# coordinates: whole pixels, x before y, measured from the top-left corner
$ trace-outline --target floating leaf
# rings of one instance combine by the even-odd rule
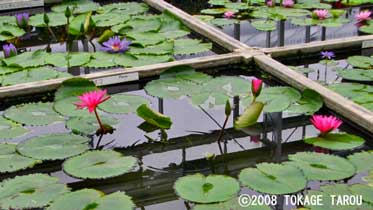
[[[293,113],[298,113],[310,115],[318,111],[323,105],[323,101],[321,96],[315,91],[309,89],[305,89],[303,93],[301,98],[299,100],[292,104],[291,103],[290,107],[285,111]]]
[[[19,137],[24,135],[28,133],[29,131],[29,130],[16,123],[6,119],[2,117],[0,117],[0,139],[10,139]]]
[[[236,9],[220,8],[210,8],[208,9],[204,9],[200,11],[202,15],[203,14],[212,15],[216,15],[223,14],[228,11],[232,11],[232,12],[236,13],[239,11]]]
[[[355,169],[353,165],[347,160],[337,156],[319,153],[307,152],[299,152],[293,155],[289,155],[289,160],[292,160],[288,164],[296,166],[301,169],[308,180],[338,180],[347,178],[353,176],[355,173]]]
[[[7,118],[19,123],[23,124],[36,126],[47,125],[57,122],[60,122],[64,120],[64,119],[53,110],[52,105],[51,103],[32,103],[28,104],[24,104],[16,106],[13,106],[4,111],[4,116]]]
[[[42,163],[40,162],[42,161],[33,159],[19,155],[16,151],[16,145],[14,144],[8,144],[0,143],[0,173],[6,173],[19,171],[28,168],[30,168],[37,164]]]
[[[349,189],[352,193],[353,194],[358,196],[362,196],[362,200],[371,204],[373,204],[373,187],[367,185],[359,184],[354,184],[350,186]]]
[[[5,75],[2,78],[2,82],[1,82],[3,86],[20,84],[39,81],[47,80],[52,79],[56,79],[58,76],[58,72],[55,70],[49,67],[38,67],[34,68],[31,68]]]
[[[220,18],[215,18],[211,20],[210,19],[209,23],[219,27],[221,27],[237,23],[238,25],[239,21],[239,20],[234,19]]]
[[[94,21],[96,26],[99,27],[107,27],[112,26],[123,23],[128,22],[126,21],[130,20],[130,16],[124,14],[127,14],[125,13],[121,13],[123,12],[119,10],[115,10],[109,13],[98,14],[93,16],[92,17],[93,21]]]
[[[143,104],[149,104],[150,102],[145,98],[141,96],[126,94],[116,94],[111,97],[110,100],[105,101],[104,103],[100,104],[99,108],[104,111],[106,112],[119,114],[123,114],[134,113],[139,106]]]
[[[258,20],[260,21],[255,21],[251,22],[251,25],[258,30],[263,31],[272,31],[276,30],[277,26],[277,23],[275,21],[269,20]]]
[[[174,47],[174,42],[170,41],[168,41],[155,45],[151,45],[144,48],[132,46],[128,52],[133,55],[159,55],[172,54]]]
[[[92,58],[90,61],[83,66],[94,68],[106,68],[116,66],[118,65],[115,62],[115,60],[118,55],[99,51],[99,52],[92,53]]]
[[[342,77],[344,79],[358,81],[373,81],[373,70],[359,69],[342,69],[337,71],[338,72],[338,76]]]
[[[29,20],[29,25],[36,27],[45,27],[47,26],[44,21],[44,15],[47,15],[48,19],[49,17],[49,21],[48,25],[51,27],[63,26],[67,24],[67,19],[64,13],[61,13],[51,12],[49,13],[42,13],[31,16]]]
[[[134,67],[148,65],[154,64],[163,63],[171,61],[175,60],[174,59],[171,55],[136,55],[137,60],[132,63],[133,68]]]
[[[306,187],[307,182],[301,171],[295,167],[288,165],[277,164],[269,163],[262,163],[255,166],[258,168],[247,168],[242,170],[239,175],[239,179],[242,184],[251,188],[259,192],[271,194],[286,194],[298,192]]]
[[[68,0],[70,1],[65,1],[61,4],[56,5],[51,8],[54,12],[64,13],[67,7],[68,7],[72,10],[74,14],[79,14],[94,11],[96,11],[100,6],[99,4],[94,2],[90,0]]]
[[[132,32],[158,32],[160,29],[162,24],[159,16],[152,15],[149,15],[145,16],[136,16],[134,17],[123,26],[127,27],[130,27]],[[115,32],[116,32],[116,30],[112,30]],[[120,33],[120,29],[118,32]]]
[[[188,35],[190,32],[190,30],[181,22],[179,18],[175,16],[166,10],[167,11],[164,11],[161,17],[161,27],[158,33],[165,37],[169,39],[174,39]]]
[[[173,50],[174,55],[184,55],[195,54],[210,51],[212,48],[212,43],[201,43],[201,41],[196,39],[178,39],[174,41],[174,52]]]
[[[84,52],[81,52],[77,53],[54,53],[50,54],[45,58],[45,62],[48,64],[54,65],[54,66],[67,68],[68,67],[81,66],[89,62],[91,58],[91,54],[89,53]]]
[[[113,11],[116,12],[117,12],[119,9],[120,13],[128,15],[135,15],[144,13],[148,11],[149,9],[149,8],[146,4],[142,3],[134,2],[122,2],[118,3],[115,3],[107,4],[100,8],[99,11],[99,12],[104,13],[108,13]]]
[[[87,79],[77,77],[75,78],[68,79],[63,82],[62,83],[60,87],[55,94],[55,101],[61,100],[65,99],[69,97],[76,97],[82,95],[83,93],[90,92],[90,91],[97,90],[95,83]]]
[[[16,67],[0,66],[0,75],[3,75],[16,72],[22,70],[22,68]]]
[[[91,115],[87,117],[75,117],[71,118],[66,122],[66,126],[70,129],[71,129],[73,133],[85,135],[92,135],[96,133],[96,132],[100,127],[95,116]],[[120,122],[116,119],[112,117],[106,116],[101,116],[101,119],[102,123],[108,125],[113,126],[119,123]]]
[[[201,89],[202,88],[189,81],[181,79],[168,78],[166,79],[154,80],[148,83],[145,87],[146,92],[150,95],[166,99],[177,99],[183,96],[189,95],[195,93],[199,93]]]
[[[209,81],[204,85],[205,91],[217,92],[221,92],[231,97],[238,96],[246,96],[251,87],[251,85],[249,81],[243,78],[235,76],[219,76]]]
[[[162,129],[168,129],[171,127],[172,123],[170,117],[164,115],[158,112],[153,110],[146,105],[148,104],[142,104],[142,105],[138,107],[136,111],[138,116],[140,117],[148,123]]]
[[[5,62],[7,66],[22,67],[22,68],[35,67],[41,66],[45,65],[45,60],[44,60],[47,55],[47,54],[45,51],[41,50],[36,50],[38,51],[30,52],[25,52],[16,56],[10,57],[3,60],[3,62]]]
[[[69,191],[69,190],[65,185],[58,183],[58,178],[42,174],[33,174],[29,175],[23,176],[18,176],[14,178],[3,181],[0,186],[0,205],[1,209],[24,209],[41,208],[48,205],[51,201]]]
[[[68,174],[74,177],[86,179],[102,179],[109,178],[117,176],[130,172],[133,168],[137,166],[137,159],[131,156],[124,156],[120,153],[110,150],[102,150],[98,151],[90,151],[69,159],[64,162],[63,167],[64,171]]]
[[[373,67],[373,59],[372,57],[362,56],[350,56],[347,58],[347,62],[351,65],[357,68],[360,68],[369,69]]]
[[[17,26],[15,25],[13,25],[5,23],[0,25],[0,41],[4,41],[16,38],[16,37],[20,37],[24,35],[25,33],[25,31]]]
[[[365,141],[361,137],[350,134],[344,133],[330,133],[322,137],[320,137],[306,138],[304,141],[309,144],[311,144],[315,146],[333,150],[346,150],[355,148],[360,146],[364,144]]]
[[[131,42],[134,44],[139,44],[143,47],[145,47],[149,45],[156,45],[166,40],[166,37],[159,33],[153,32],[128,32],[126,36],[134,40]]]
[[[261,94],[257,99],[257,101],[259,101],[265,104],[264,111],[265,112],[280,112],[285,110],[290,107],[290,105],[297,101],[301,99],[301,95],[298,91],[293,88],[289,87],[269,87],[271,88],[267,88],[263,89]]]
[[[364,151],[362,152],[361,152],[350,155],[347,157],[350,162],[354,165],[359,173],[362,172],[366,172],[372,170],[373,170],[373,162],[371,161],[373,157],[373,151]]]
[[[66,99],[58,100],[54,103],[53,107],[55,111],[64,116],[71,117],[88,117],[90,114],[87,110],[83,109],[78,109],[75,104],[79,102],[79,98],[75,96],[76,97],[67,97]]]
[[[90,139],[81,136],[70,134],[49,134],[45,135],[36,137],[26,140],[22,142],[17,145],[17,151],[21,154],[25,156],[37,159],[44,160],[61,160],[83,153],[89,149],[88,141],[89,143]]]
[[[236,179],[228,176],[218,175],[210,175],[206,177],[201,174],[193,174],[195,175],[190,175],[179,178],[174,184],[174,188],[177,194],[182,198],[188,201],[199,203],[210,203],[226,201],[234,197],[238,193],[239,189],[239,184]]]

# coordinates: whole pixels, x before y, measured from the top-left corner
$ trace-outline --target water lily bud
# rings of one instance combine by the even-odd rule
[[[263,81],[259,79],[256,79],[252,80],[252,83],[251,90],[254,97],[258,97],[260,95],[262,87]]]
[[[47,25],[49,25],[50,20],[49,19],[48,15],[45,13],[43,17],[44,23]]]
[[[226,116],[230,116],[232,110],[231,107],[229,100],[226,101],[225,110],[225,114]]]
[[[72,13],[69,7],[66,7],[65,14],[66,19],[67,18],[71,17]]]
[[[3,49],[4,57],[6,58],[11,57],[17,55],[17,51],[16,47],[12,44],[10,43],[9,45],[5,44],[4,46],[3,44]]]
[[[29,13],[20,13],[22,14],[17,14],[16,17],[15,15],[17,24],[20,28],[24,28],[27,27],[29,19]]]

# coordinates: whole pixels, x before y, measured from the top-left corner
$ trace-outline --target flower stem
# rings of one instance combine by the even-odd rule
[[[101,132],[100,136],[96,145],[96,149],[99,147],[100,143],[105,132],[105,129],[98,114],[96,109],[94,109],[94,111],[95,115],[100,127]]]

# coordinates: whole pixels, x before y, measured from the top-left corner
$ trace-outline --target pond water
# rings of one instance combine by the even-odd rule
[[[252,47],[273,47],[281,45],[280,44],[279,36],[281,38],[280,31],[284,31],[284,46],[289,45],[305,43],[307,34],[305,26],[299,26],[292,24],[290,20],[285,21],[282,27],[278,21],[276,30],[269,32],[260,31],[254,28],[249,21],[244,20],[237,24],[222,27],[222,30],[229,35]],[[359,11],[364,10],[371,9],[371,5],[365,5],[361,7],[346,8],[346,12],[345,17],[351,21],[340,27],[330,27],[326,28],[325,37],[322,37],[322,26],[310,26],[309,41],[314,41],[327,40],[346,37],[351,37],[360,35],[360,34],[355,24],[355,16]],[[200,11],[204,9],[211,8],[211,5],[204,0],[191,1],[175,0],[168,0],[168,2],[185,11],[193,15],[201,15]]]

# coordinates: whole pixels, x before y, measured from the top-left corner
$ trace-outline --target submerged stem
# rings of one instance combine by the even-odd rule
[[[223,151],[220,142],[221,144],[221,141],[224,135],[224,131],[225,129],[230,116],[231,115],[226,115],[226,117],[223,125],[219,134],[217,141],[219,146],[219,151],[220,149],[221,154],[223,154]]]

